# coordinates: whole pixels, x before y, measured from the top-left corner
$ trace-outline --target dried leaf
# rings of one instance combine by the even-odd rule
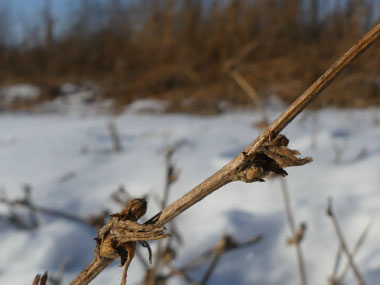
[[[238,169],[233,180],[240,180],[248,183],[251,182],[258,181],[263,182],[265,177],[272,173],[274,173],[285,177],[288,173],[282,168],[293,166],[298,166],[303,165],[312,161],[312,159],[308,157],[301,159],[296,156],[300,154],[297,150],[292,150],[287,147],[289,140],[283,135],[278,135],[273,141],[267,142],[257,149],[257,150],[253,155],[249,156],[243,152],[245,159],[244,165]]]
[[[152,264],[152,251],[150,245],[145,241],[139,241],[139,242],[143,247],[147,248],[149,257],[149,263]]]
[[[151,253],[149,245],[145,242],[148,240],[154,240],[169,237],[169,234],[164,234],[165,227],[163,226],[152,224],[140,224],[136,221],[143,216],[147,209],[147,203],[145,199],[131,199],[120,213],[113,214],[110,222],[99,230],[98,234],[95,240],[97,244],[94,251],[95,255],[100,259],[115,259],[119,257],[121,266],[125,266],[122,280],[122,284],[126,282],[126,276],[129,265],[135,255],[136,247],[136,243],[140,242],[143,246],[147,247],[150,252],[150,260],[151,258]]]

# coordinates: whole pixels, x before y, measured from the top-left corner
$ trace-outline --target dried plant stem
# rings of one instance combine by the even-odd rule
[[[12,201],[4,197],[0,198],[0,203],[2,203],[6,204],[10,206],[19,206],[27,208],[34,212],[39,212],[48,215],[66,219],[75,222],[91,226],[88,221],[84,219],[74,215],[57,210],[40,206],[35,205],[26,200],[16,200]]]
[[[113,151],[117,152],[121,152],[123,149],[120,137],[120,135],[114,122],[112,120],[107,126],[112,142],[113,146]]]
[[[340,276],[336,277],[339,269],[340,261],[342,252],[341,247],[340,245],[337,252],[337,253],[333,272],[331,276],[330,281],[333,285],[335,283],[334,282],[338,284],[343,284],[343,279],[350,265],[349,261],[347,261],[342,271],[339,275]],[[350,252],[351,258],[353,258],[363,243],[368,233],[370,227],[370,223],[368,223],[361,234],[356,242],[354,247],[351,253]]]
[[[261,103],[260,97],[259,96],[256,91],[249,83],[240,73],[235,70],[231,70],[233,71],[230,71],[230,74],[241,88],[247,93],[260,113],[262,117],[264,123],[269,124],[268,116],[267,115]]]
[[[282,114],[260,135],[244,150],[245,154],[241,153],[221,169],[183,196],[168,206],[146,223],[155,223],[158,225],[164,225],[189,208],[216,190],[234,180],[236,170],[243,166],[245,161],[246,156],[254,154],[263,143],[275,137],[309,104],[335,79],[337,75],[341,72],[357,57],[380,37],[380,24],[378,24],[367,33],[359,42],[355,44],[335,63],[310,87]],[[102,265],[102,270],[97,270],[97,274],[106,267]]]
[[[296,226],[294,220],[294,216],[291,208],[288,188],[286,182],[283,178],[280,178],[281,188],[281,193],[282,191],[284,201],[286,217],[289,228],[293,237],[295,237],[297,234]],[[295,245],[297,258],[298,268],[300,279],[302,285],[306,285],[307,283],[307,279],[302,250],[300,244],[300,242],[295,242],[294,245]]]
[[[266,127],[269,125],[269,121],[267,117],[258,94],[252,85],[241,76],[237,71],[234,70],[229,73],[235,80],[251,99],[253,103],[261,115],[263,123]],[[290,231],[291,231],[292,237],[296,238],[297,232],[294,220],[294,216],[291,208],[288,189],[286,181],[280,177],[280,183],[284,201],[286,217]],[[296,251],[297,261],[301,285],[307,285],[307,277],[305,268],[303,255],[300,243],[300,241],[294,243]]]
[[[71,284],[72,285],[78,285],[87,284],[92,281],[95,277],[109,265],[114,261],[113,259],[101,258],[94,258],[92,262],[81,272],[81,274],[76,277]]]
[[[207,283],[217,265],[222,255],[223,254],[219,253],[215,255],[214,255],[212,260],[207,270],[200,283],[202,285],[208,284]]]
[[[143,225],[136,222],[146,213],[147,207],[147,201],[143,198],[137,198],[129,201],[119,213],[113,214],[110,222],[99,230],[95,239],[96,243],[94,250],[94,260],[75,278],[71,284],[87,284],[92,280],[106,267],[116,259],[120,257],[120,264],[126,266],[123,276],[123,280],[125,280],[128,267],[135,254],[137,241],[139,242],[151,252],[150,248],[146,241],[149,240],[155,240],[169,237],[169,234],[164,234],[165,227],[153,225]]]
[[[353,258],[355,254],[356,254],[360,247],[363,243],[368,233],[370,227],[370,223],[368,223],[359,237],[350,255],[351,255],[351,258]],[[343,280],[345,274],[350,265],[348,261],[343,268],[342,272],[341,273],[338,278],[338,280]]]
[[[341,247],[339,246],[336,254],[335,259],[333,270],[331,277],[329,278],[329,282],[332,284],[338,280],[336,277],[337,273],[338,272],[341,259]]]
[[[350,253],[347,246],[342,232],[338,221],[333,211],[332,203],[332,199],[330,197],[328,201],[328,206],[327,213],[328,215],[331,219],[333,223],[334,229],[337,235],[340,245],[341,248],[343,252],[346,256],[348,260],[350,266],[358,282],[358,284],[363,285],[365,284],[364,280],[361,275],[353,260],[353,256]]]
[[[165,160],[165,183],[163,189],[163,196],[160,204],[162,210],[167,206],[169,198],[170,190],[172,185],[176,180],[178,176],[178,173],[174,166],[172,161],[172,157],[179,145],[168,148],[166,153]],[[150,270],[149,277],[145,285],[154,285],[156,282],[156,275],[160,272],[163,254],[163,240],[157,240],[157,248],[155,257],[154,266]],[[170,239],[166,245],[170,245],[169,244]]]
[[[292,104],[260,135],[243,151],[248,155],[251,155],[266,141],[276,136],[301,112],[305,109],[307,105],[311,103],[348,65],[371,45],[380,37],[380,24],[378,24],[373,28],[359,41],[355,44],[339,59],[313,84]],[[231,177],[237,168],[241,167],[244,162],[244,155],[240,154],[210,177],[173,203],[167,207],[152,220],[161,224],[165,224],[190,207],[212,193],[216,190],[232,181]]]
[[[259,41],[253,40],[249,42],[237,51],[235,56],[228,60],[223,64],[223,69],[227,71],[231,69],[241,61],[247,56],[260,46],[261,43]]]
[[[215,269],[221,258],[225,254],[231,251],[254,245],[261,241],[263,235],[256,235],[247,241],[242,243],[238,243],[230,236],[225,236],[213,247],[207,250],[197,257],[189,262],[177,271],[185,273],[195,267],[198,266],[211,256],[212,256],[212,260],[201,281],[200,280],[200,284],[207,284],[207,283]]]
[[[178,276],[182,277],[188,284],[195,285],[199,285],[199,282],[198,282],[194,280],[187,274],[186,270],[177,269],[169,263],[168,266],[168,267],[170,270],[171,271],[169,277],[167,278],[169,278],[175,275]]]
[[[52,285],[58,285],[62,284],[62,278],[64,274],[65,267],[66,267],[68,263],[70,258],[67,255],[60,263],[57,270],[53,276],[51,276],[49,280]]]
[[[162,209],[166,207],[168,202],[169,197],[170,187],[172,183],[171,179],[174,171],[174,167],[172,164],[171,158],[174,151],[174,149],[169,149],[165,157],[165,184],[163,190],[163,197],[161,201],[161,207]]]

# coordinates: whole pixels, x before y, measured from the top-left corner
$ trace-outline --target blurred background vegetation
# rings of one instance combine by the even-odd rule
[[[229,72],[234,69],[250,82],[263,99],[275,95],[287,102],[292,101],[379,19],[379,6],[377,1],[351,0],[232,0],[228,1],[212,0],[150,0],[138,1],[108,0],[79,0],[70,8],[68,20],[58,26],[50,1],[46,1],[33,24],[24,25],[22,36],[18,41],[12,40],[12,28],[20,19],[11,14],[10,5],[0,5],[0,86],[27,82],[38,86],[43,90],[42,101],[58,96],[58,87],[65,82],[95,81],[102,87],[104,98],[111,98],[116,102],[115,106],[122,107],[136,99],[155,98],[169,100],[168,110],[203,113],[218,113],[221,101],[229,106],[242,106],[250,104],[250,100],[232,78]],[[377,43],[326,90],[327,94],[315,103],[314,107],[334,106],[345,107],[362,107],[380,104],[380,47]]]

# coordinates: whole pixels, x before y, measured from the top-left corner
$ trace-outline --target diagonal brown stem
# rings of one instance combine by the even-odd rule
[[[261,115],[262,121],[265,125],[267,128],[269,124],[266,114],[262,105],[258,94],[248,81],[243,78],[237,71],[233,70],[229,72],[230,74],[251,99],[253,103]],[[293,237],[296,237],[296,229],[293,212],[291,208],[288,189],[286,181],[284,179],[280,179],[281,189],[283,196],[286,216],[289,228]],[[300,285],[307,285],[307,278],[303,255],[301,245],[299,241],[294,244],[296,250],[297,262],[300,279]]]
[[[275,137],[301,112],[336,78],[338,74],[344,70],[349,64],[371,45],[380,37],[380,24],[378,24],[368,32],[360,41],[355,44],[339,59],[281,115],[259,136],[243,151],[249,156],[256,152],[259,147],[265,142]],[[168,206],[146,223],[155,223],[163,225],[167,223],[186,210],[216,190],[227,184],[233,180],[232,178],[234,174],[244,163],[245,156],[241,153],[221,169],[183,196]],[[106,267],[101,263],[101,269],[95,270],[98,274]]]
[[[313,84],[297,99],[260,135],[244,150],[248,155],[252,154],[266,141],[276,136],[301,112],[305,109],[307,105],[317,98],[320,93],[356,58],[377,40],[380,36],[380,24],[377,24],[359,41],[355,44],[339,59]],[[244,158],[243,154],[240,154],[210,177],[173,203],[167,207],[158,215],[153,220],[161,224],[165,224],[190,207],[221,187],[231,182],[231,176],[233,172],[243,164]]]
[[[111,259],[105,259],[107,258],[98,259],[95,257],[92,261],[81,273],[81,274],[76,277],[70,285],[78,285],[87,284],[91,282],[95,277],[109,265],[115,260]]]

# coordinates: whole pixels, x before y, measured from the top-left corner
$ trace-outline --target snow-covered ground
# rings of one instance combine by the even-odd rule
[[[173,186],[169,201],[174,201],[217,170],[245,148],[260,132],[251,125],[259,120],[259,115],[246,112],[238,112],[212,117],[202,117],[182,115],[149,115],[128,111],[118,117],[45,114],[20,114],[4,113],[0,115],[0,181],[1,195],[11,199],[23,196],[22,185],[28,184],[33,187],[33,201],[37,204],[85,217],[107,209],[116,212],[121,209],[109,196],[122,184],[134,196],[150,195],[147,217],[157,214],[159,208],[152,197],[161,195],[164,182],[165,150],[181,140],[183,146],[175,153],[174,162],[181,171],[179,179]],[[333,197],[335,209],[350,250],[367,224],[371,223],[369,234],[355,257],[355,261],[368,284],[380,284],[380,126],[374,122],[379,110],[326,110],[303,114],[282,132],[290,139],[290,148],[297,149],[305,156],[311,156],[314,160],[311,164],[286,169],[290,175],[286,178],[297,223],[306,222],[308,227],[303,245],[309,284],[325,284],[333,269],[338,243],[331,221],[325,214],[328,197]],[[178,266],[212,246],[226,233],[234,235],[239,241],[244,241],[259,233],[264,237],[258,245],[226,253],[208,284],[298,284],[297,266],[294,248],[286,245],[285,241],[290,235],[286,223],[279,179],[270,179],[264,183],[245,184],[241,182],[232,183],[215,192],[176,218],[176,224],[185,239],[175,263]],[[91,228],[62,219],[38,215],[40,226],[34,230],[22,230],[0,220],[0,284],[31,284],[36,273],[54,273],[63,259],[68,258],[64,279],[65,285],[92,259],[95,233]],[[92,284],[120,284],[122,270],[116,262],[94,280]],[[112,151],[112,142],[107,127],[110,121],[114,122],[120,134],[124,150],[119,154]],[[139,284],[143,276],[143,268],[136,258],[129,269],[128,284]],[[0,215],[9,215],[10,207],[0,204]],[[350,272],[346,277],[347,284],[357,284]],[[181,284],[181,279],[172,279],[170,284]],[[203,272],[197,271],[192,276],[199,279]],[[279,113],[272,112],[273,119]]]
[[[34,100],[38,98],[40,94],[40,90],[38,87],[28,84],[17,84],[19,85],[15,85],[7,87],[0,87],[0,108],[3,108],[7,106],[11,103],[16,100]]]

